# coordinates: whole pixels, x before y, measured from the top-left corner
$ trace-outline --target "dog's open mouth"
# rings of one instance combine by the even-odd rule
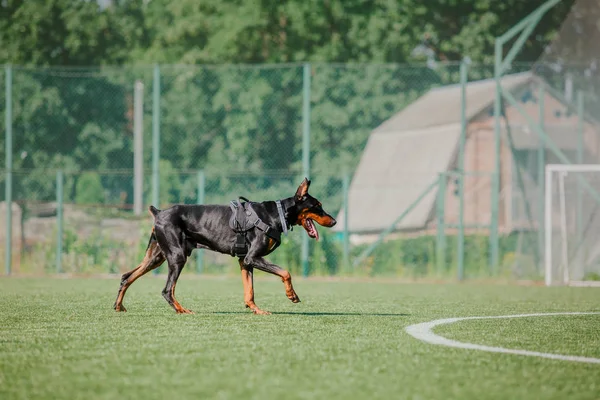
[[[314,223],[312,219],[308,218],[304,219],[302,224],[304,228],[307,232],[308,236],[317,240],[319,239],[319,235]]]

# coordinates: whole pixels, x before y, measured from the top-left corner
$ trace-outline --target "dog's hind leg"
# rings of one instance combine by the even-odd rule
[[[255,268],[260,270],[266,272],[279,276],[284,284],[286,295],[293,303],[301,302],[293,287],[291,275],[288,271],[283,269],[275,264],[269,262],[262,257],[258,257],[248,254],[244,260],[244,265],[250,265]]]
[[[168,265],[168,275],[166,285],[162,292],[163,296],[178,314],[194,314],[191,310],[185,308],[175,299],[175,289],[177,281],[193,248],[192,243],[185,239],[182,232],[177,228],[170,226],[169,229],[159,228],[157,225],[155,232],[157,239],[166,257]]]
[[[177,281],[188,257],[176,255],[178,256],[171,256],[168,260],[169,270],[166,285],[162,292],[163,296],[167,301],[175,310],[178,314],[194,314],[191,310],[185,308],[179,303],[175,297],[175,289]]]
[[[150,238],[143,261],[134,269],[122,275],[121,282],[117,297],[113,307],[117,311],[127,311],[123,305],[123,300],[128,287],[136,280],[148,272],[160,266],[165,261],[165,257],[159,246],[153,231]]]
[[[249,266],[245,266],[242,260],[240,258],[239,262],[244,290],[244,300],[246,307],[250,309],[255,314],[271,314],[269,312],[262,310],[255,304],[254,299],[253,276],[253,267]]]

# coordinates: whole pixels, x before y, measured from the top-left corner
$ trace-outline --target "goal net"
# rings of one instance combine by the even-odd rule
[[[545,279],[546,285],[573,285],[600,286],[600,164],[581,165],[546,164],[545,185]]]

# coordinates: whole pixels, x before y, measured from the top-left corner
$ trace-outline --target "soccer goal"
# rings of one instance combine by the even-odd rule
[[[600,286],[600,164],[581,164],[577,165],[547,164],[545,176],[545,258],[545,285]]]

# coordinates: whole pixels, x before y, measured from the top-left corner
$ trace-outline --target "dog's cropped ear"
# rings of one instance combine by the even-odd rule
[[[308,191],[311,181],[309,180],[305,177],[304,179],[298,188],[296,194],[296,198],[297,200],[301,200],[308,192]]]

